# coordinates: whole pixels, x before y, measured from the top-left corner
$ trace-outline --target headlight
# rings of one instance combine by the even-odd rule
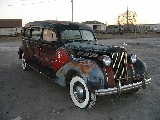
[[[103,63],[107,66],[109,66],[111,64],[111,60],[109,56],[105,55],[103,56],[104,58],[103,59]]]
[[[134,54],[133,54],[130,59],[131,59],[131,63],[135,63],[137,60],[137,56]]]

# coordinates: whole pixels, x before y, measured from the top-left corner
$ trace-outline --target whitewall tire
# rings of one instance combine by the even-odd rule
[[[95,103],[96,99],[96,95],[93,93],[89,92],[87,87],[84,81],[81,77],[77,76],[76,76],[74,77],[73,77],[70,83],[70,95],[73,102],[77,107],[84,109],[91,108]]]
[[[24,70],[28,70],[29,68],[28,63],[27,65],[26,60],[24,56],[24,52],[22,55],[22,69]]]

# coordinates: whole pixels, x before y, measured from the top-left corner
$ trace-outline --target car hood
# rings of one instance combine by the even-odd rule
[[[104,55],[102,54],[116,53],[121,52],[126,50],[122,47],[114,46],[109,46],[102,44],[97,43],[99,42],[71,42],[73,43],[68,43],[65,45],[74,51],[72,52],[78,52],[91,53],[95,53],[100,54]]]

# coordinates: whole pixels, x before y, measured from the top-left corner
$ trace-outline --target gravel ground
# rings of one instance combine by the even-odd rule
[[[104,44],[113,45],[122,45],[124,42],[128,44],[126,47],[129,53],[135,53],[140,58],[147,64],[149,73],[152,80],[151,84],[144,90],[139,90],[136,94],[130,95],[125,94],[118,98],[117,95],[112,95],[108,96],[98,97],[95,105],[90,109],[86,110],[82,110],[76,107],[72,102],[70,98],[69,92],[67,89],[60,86],[33,70],[27,71],[23,71],[21,67],[21,60],[18,59],[18,53],[17,55],[18,47],[22,44],[18,41],[12,42],[1,42],[0,45],[0,95],[0,120],[92,120],[131,120],[160,120],[160,70],[160,38],[148,39],[150,38],[140,39],[116,39],[100,40],[99,42]]]

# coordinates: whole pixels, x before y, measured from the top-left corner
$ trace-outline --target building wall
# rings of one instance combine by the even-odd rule
[[[17,27],[22,27],[22,19],[0,19],[0,28],[17,28],[15,27],[19,28]]]
[[[137,27],[137,29],[146,30],[151,31],[155,31],[158,27],[159,25],[160,27],[160,24],[140,24],[136,25]]]
[[[86,24],[92,28],[93,31],[94,29],[95,31],[94,26],[97,26],[97,30],[105,31],[106,30],[106,26],[103,24]]]
[[[20,34],[21,33],[21,29],[23,28],[20,27],[18,28],[0,28],[0,35],[4,35],[8,36],[14,33],[15,32],[16,32]]]
[[[0,19],[0,35],[7,35],[7,36],[12,34],[16,32],[17,33],[21,33],[22,23],[22,19]]]
[[[160,23],[159,23],[155,25],[154,26],[154,30],[157,31],[155,30],[160,30]]]

